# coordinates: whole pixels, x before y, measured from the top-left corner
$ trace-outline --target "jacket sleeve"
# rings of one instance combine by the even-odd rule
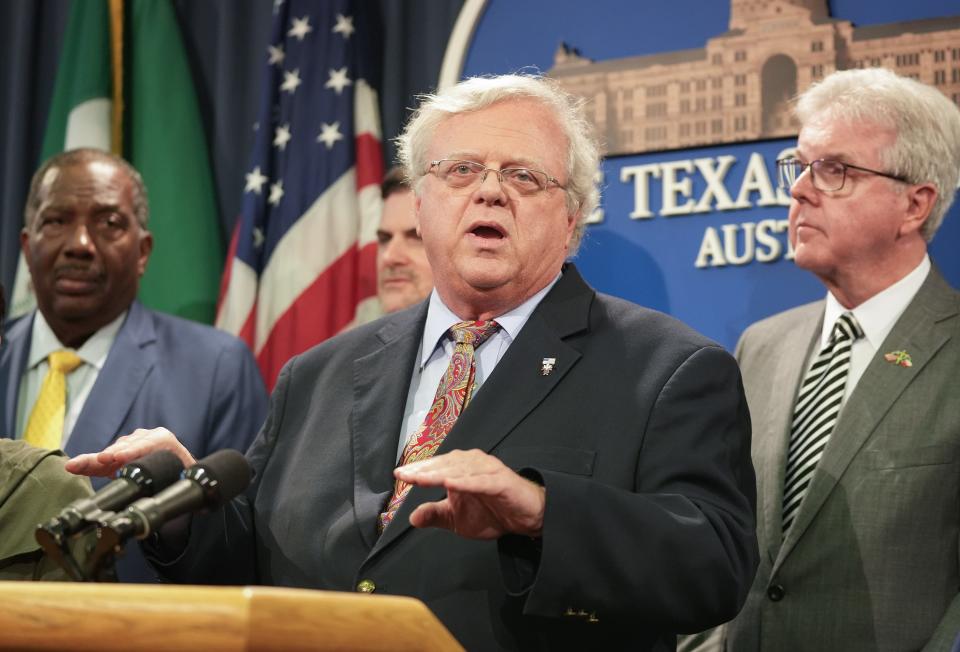
[[[260,478],[274,447],[286,400],[291,368],[295,362],[296,357],[283,368],[270,402],[267,418],[246,454],[253,470],[253,479],[248,490],[220,509],[167,523],[158,536],[143,543],[145,555],[160,575],[171,581],[185,583],[235,584],[257,584],[261,582],[258,561],[256,539],[256,525],[252,507],[256,501]]]
[[[268,399],[265,387],[254,357],[246,345],[238,340],[233,340],[222,348],[217,360],[210,408],[206,416],[207,422],[205,430],[209,434],[205,441],[206,449],[201,456],[226,447],[246,452],[263,424],[266,415]]]

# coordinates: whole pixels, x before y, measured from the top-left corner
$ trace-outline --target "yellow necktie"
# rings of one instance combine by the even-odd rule
[[[75,352],[68,350],[60,350],[50,354],[48,358],[49,368],[29,418],[24,438],[29,443],[38,447],[50,449],[59,448],[62,439],[66,404],[66,375],[75,370],[83,361]]]

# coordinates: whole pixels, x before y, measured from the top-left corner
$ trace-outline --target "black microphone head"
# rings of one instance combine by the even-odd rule
[[[204,458],[185,472],[184,477],[194,480],[202,486],[206,497],[206,507],[213,507],[226,503],[241,493],[250,483],[252,476],[252,469],[243,454],[233,449],[221,449]]]
[[[167,487],[180,478],[185,467],[177,456],[168,450],[158,450],[124,466],[119,473],[118,477],[132,480],[143,489],[143,495],[150,496]]]

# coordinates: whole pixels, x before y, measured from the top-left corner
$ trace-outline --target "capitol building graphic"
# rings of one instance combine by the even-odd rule
[[[826,0],[731,0],[729,30],[708,40],[705,47],[595,62],[581,55],[575,48],[562,43],[556,52],[553,67],[548,71],[565,89],[588,99],[587,112],[606,148],[606,155],[630,154],[718,144],[795,136],[799,128],[790,112],[792,99],[814,82],[839,69],[884,67],[934,86],[960,106],[960,16],[859,27],[850,22],[830,18]]]

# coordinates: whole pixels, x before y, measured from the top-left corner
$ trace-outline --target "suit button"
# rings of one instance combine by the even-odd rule
[[[376,586],[373,581],[368,579],[364,579],[359,582],[356,587],[356,591],[362,593],[372,593],[376,590]]]
[[[769,599],[774,602],[778,602],[782,600],[785,595],[785,591],[783,585],[775,584],[768,587],[767,594]]]

